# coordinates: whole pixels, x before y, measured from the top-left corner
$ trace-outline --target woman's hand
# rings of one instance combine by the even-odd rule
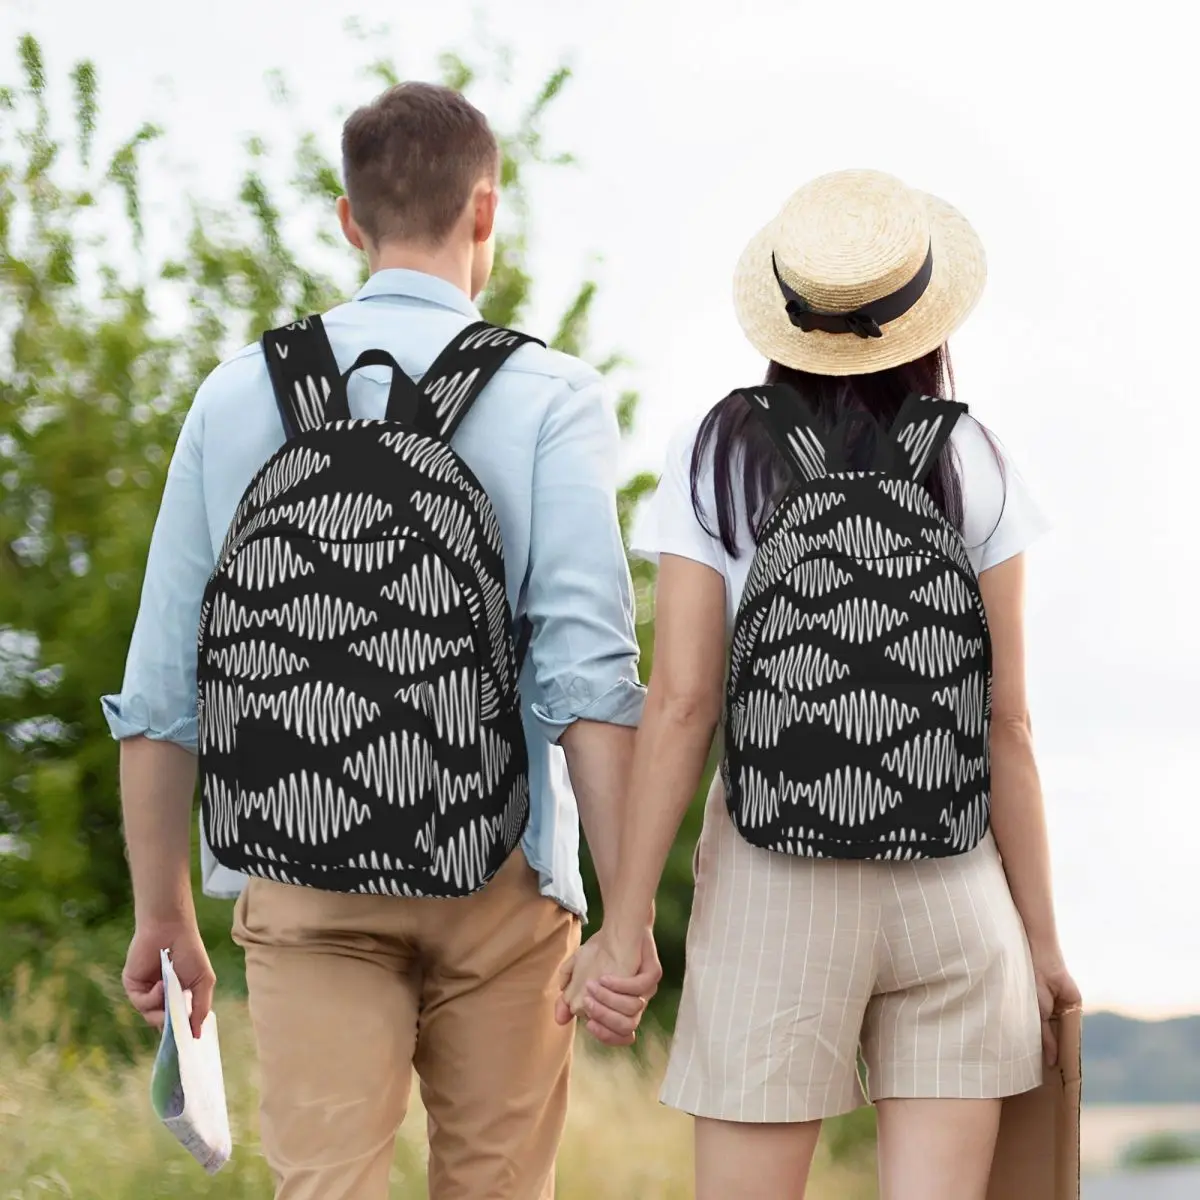
[[[607,1046],[631,1045],[648,1003],[656,992],[662,973],[651,929],[646,928],[632,949],[620,949],[602,927],[563,967],[559,980],[563,991],[556,1005],[556,1018],[561,1025],[576,1017],[586,1017],[588,1032]]]
[[[1048,1065],[1055,1066],[1058,1058],[1057,1040],[1049,1018],[1081,1004],[1080,990],[1065,966],[1061,952],[1056,946],[1045,950],[1032,949],[1033,962],[1039,1009],[1042,1025],[1042,1039],[1045,1058]]]

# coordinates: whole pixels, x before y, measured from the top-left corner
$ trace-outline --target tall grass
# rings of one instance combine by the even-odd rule
[[[148,1103],[149,1054],[140,1055],[133,1065],[112,1059],[98,1048],[84,1049],[61,1035],[72,1023],[63,1010],[65,990],[53,980],[35,983],[27,972],[18,977],[13,1001],[0,1026],[0,1199],[43,1200],[52,1196],[79,1200],[149,1200],[160,1197],[208,1197],[230,1200],[271,1197],[271,1179],[257,1145],[254,1052],[244,1003],[226,1000],[220,1007],[221,1040],[235,1144],[234,1159],[210,1180],[156,1123]],[[685,1200],[691,1196],[691,1119],[656,1104],[656,1089],[666,1058],[662,1040],[653,1038],[641,1060],[627,1053],[603,1053],[580,1041],[568,1125],[559,1161],[559,1200]],[[810,1200],[875,1200],[868,1146],[860,1146],[835,1165],[824,1148],[809,1193]],[[397,1200],[426,1196],[424,1120],[415,1091],[412,1109],[399,1138],[393,1167],[391,1196]]]

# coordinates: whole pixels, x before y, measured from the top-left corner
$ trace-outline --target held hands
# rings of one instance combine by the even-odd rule
[[[133,1005],[153,1028],[161,1030],[164,1023],[164,992],[160,951],[170,949],[173,968],[183,990],[191,992],[190,1026],[193,1036],[198,1037],[204,1020],[212,1006],[215,976],[194,918],[185,921],[166,923],[141,922],[137,925],[128,952],[122,980],[126,994]]]
[[[618,948],[603,927],[563,966],[559,980],[562,991],[556,1006],[556,1021],[566,1025],[572,1018],[585,1018],[587,1031],[607,1046],[624,1046],[632,1044],[647,1004],[656,992],[662,973],[651,929],[647,927],[632,948]]]

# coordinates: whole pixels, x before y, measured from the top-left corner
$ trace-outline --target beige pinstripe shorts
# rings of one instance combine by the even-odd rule
[[[719,780],[710,793],[695,858],[696,890],[687,943],[687,968],[676,1031],[661,1097],[664,1103],[698,1116],[743,1122],[795,1122],[830,1117],[858,1108],[865,1099],[857,1065],[861,1050],[871,1101],[891,1097],[990,1098],[1014,1095],[1040,1085],[1042,1072],[1040,1028],[1029,949],[992,836],[966,856],[906,863],[854,862],[796,858],[752,847],[732,827]]]

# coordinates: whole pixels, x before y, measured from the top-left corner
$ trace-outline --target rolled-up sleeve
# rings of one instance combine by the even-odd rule
[[[604,382],[598,377],[576,389],[565,384],[548,407],[540,434],[533,472],[531,542],[526,594],[527,613],[534,630],[529,648],[539,696],[531,709],[547,737],[554,743],[578,719],[635,727],[640,719],[645,695],[637,673],[638,656],[631,580],[617,517],[616,496],[620,436],[614,406]]]
[[[195,752],[197,741],[196,640],[203,594],[215,561],[204,505],[201,456],[202,420],[199,395],[181,430],[168,472],[162,502],[153,533],[139,607],[120,693],[103,696],[100,701],[112,735],[119,740],[139,736],[171,741]]]

